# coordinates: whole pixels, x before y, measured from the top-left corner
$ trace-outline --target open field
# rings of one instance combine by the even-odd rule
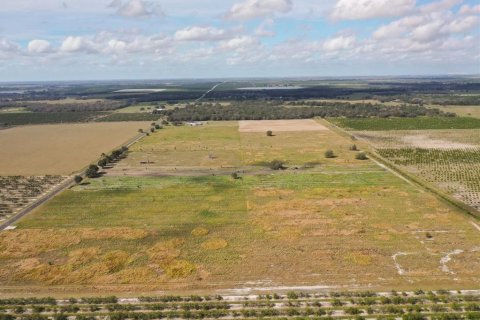
[[[375,147],[380,155],[391,161],[396,165],[432,183],[461,201],[475,208],[480,210],[480,129],[470,130],[427,130],[405,131],[364,131],[354,132],[354,136],[367,141]]]
[[[0,232],[0,294],[32,290],[53,293],[155,292],[159,290],[187,292],[221,290],[235,290],[290,287],[323,288],[333,290],[348,288],[379,290],[425,288],[477,288],[480,284],[480,225],[461,211],[408,183],[370,161],[354,160],[356,152],[348,150],[352,142],[329,130],[280,132],[274,137],[267,137],[264,132],[239,132],[238,122],[219,122],[197,127],[168,127],[145,138],[131,148],[132,152],[118,166],[131,162],[131,166],[138,166],[137,161],[148,154],[162,165],[176,165],[180,173],[192,166],[202,166],[212,152],[212,173],[201,176],[149,176],[139,177],[107,175],[68,189],[18,222],[17,229]],[[289,166],[314,161],[314,167],[273,171],[267,168],[235,179],[229,175],[216,175],[224,162],[242,167],[248,164],[276,159],[286,159]],[[337,158],[325,159],[322,153],[330,147],[338,154]]]
[[[333,123],[348,130],[364,130],[373,131],[396,130],[418,130],[441,129],[480,129],[480,119],[465,117],[417,117],[415,118],[375,118],[353,119],[342,118],[328,119]]]
[[[0,131],[0,175],[67,175],[84,167],[99,157],[102,152],[107,152],[134,137],[138,129],[148,127],[150,123],[140,122],[131,122],[127,123],[96,123],[28,126],[12,128]]]
[[[437,108],[438,108],[443,111],[447,112],[451,112],[455,113],[459,116],[465,117],[470,116],[468,117],[480,118],[480,106],[474,106],[476,105],[470,106],[455,106],[451,105],[453,106],[431,106]]]
[[[324,166],[340,163],[361,168],[365,163],[355,160],[355,152],[350,151],[351,141],[344,139],[326,128],[322,122],[316,122],[312,120],[281,121],[263,121],[241,122],[240,128],[237,121],[217,122],[211,122],[195,127],[184,126],[176,127],[168,126],[145,138],[130,149],[129,156],[106,173],[112,175],[146,175],[167,173],[172,174],[178,174],[187,167],[193,169],[197,168],[203,170],[209,174],[216,173],[209,171],[221,168],[233,170],[242,170],[250,166],[256,166],[260,169],[265,167],[266,163],[276,159],[284,161],[288,167],[296,167],[317,165]],[[324,158],[324,152],[329,149],[333,150],[338,157],[330,159]],[[278,129],[273,129],[274,136],[270,137],[266,136],[266,131],[273,126]],[[248,132],[242,132],[242,125],[249,124]]]
[[[478,287],[480,262],[478,247],[480,232],[462,213],[446,205],[428,193],[421,192],[389,173],[381,170],[366,172],[342,171],[335,172],[246,176],[236,181],[227,176],[189,177],[100,178],[66,191],[21,221],[16,229],[0,233],[0,281],[7,286],[55,286],[72,291],[88,288],[94,292],[108,286],[112,290],[136,290],[149,291],[241,288],[246,283],[259,287],[323,285],[334,290],[343,286],[378,289],[394,287],[400,289],[409,288]]]
[[[308,131],[316,131],[329,130],[314,120],[307,119],[305,120],[249,120],[239,121],[239,132],[260,132],[265,133],[269,130],[276,132],[280,132],[299,131],[303,132]]]

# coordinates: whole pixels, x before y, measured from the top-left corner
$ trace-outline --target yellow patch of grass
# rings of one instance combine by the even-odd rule
[[[370,255],[360,252],[349,252],[345,257],[345,258],[348,262],[363,266],[370,265],[372,262],[372,258]]]
[[[114,250],[116,251],[111,251],[107,253],[103,256],[103,262],[106,266],[108,270],[109,273],[113,273],[119,271],[125,267],[128,264],[130,255],[127,253],[123,251],[119,250]]]
[[[83,240],[95,240],[112,239],[131,240],[142,239],[148,235],[149,231],[129,228],[104,228],[100,229],[86,228],[76,228],[74,229],[48,229],[44,230],[38,229],[25,229],[11,230],[0,233],[0,258],[15,258],[28,257],[42,253],[78,244]]]
[[[206,241],[201,244],[201,247],[206,250],[218,250],[226,247],[228,244],[226,240],[219,238],[213,238]]]
[[[184,240],[177,238],[166,241],[156,243],[155,245],[151,247],[146,251],[149,258],[152,262],[160,265],[164,266],[170,263],[179,256],[181,252],[179,248],[184,244]]]
[[[98,247],[91,247],[87,248],[74,250],[70,252],[69,253],[68,263],[74,265],[81,265],[89,262],[93,260],[99,256],[101,251]]]
[[[203,227],[198,227],[194,229],[193,229],[191,233],[193,236],[197,236],[197,237],[201,236],[205,236],[209,234],[209,230]]]
[[[196,270],[196,266],[188,261],[184,260],[175,260],[165,268],[165,270],[166,274],[171,278],[184,278],[190,275]]]

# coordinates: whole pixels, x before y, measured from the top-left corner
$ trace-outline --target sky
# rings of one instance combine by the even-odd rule
[[[0,81],[147,79],[256,77],[303,77],[413,75],[480,74],[480,0],[185,0],[0,0]]]

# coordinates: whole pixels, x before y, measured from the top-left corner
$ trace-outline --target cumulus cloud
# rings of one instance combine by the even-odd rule
[[[354,36],[344,36],[342,35],[326,40],[323,45],[323,49],[326,51],[336,51],[348,49],[352,48],[355,44],[356,40]]]
[[[49,41],[38,39],[36,39],[29,42],[27,48],[28,52],[32,54],[39,54],[49,52],[51,49],[51,45]]]
[[[117,14],[126,17],[138,18],[147,17],[152,15],[156,15],[163,16],[164,14],[159,5],[149,1],[139,0],[129,0],[125,2],[121,0],[113,0],[108,7],[117,9]]]
[[[225,50],[244,51],[254,46],[258,46],[260,43],[257,39],[250,36],[240,36],[221,43],[219,47],[220,49]]]
[[[92,42],[89,40],[83,37],[77,36],[68,36],[62,43],[60,47],[60,51],[63,52],[67,53],[84,52],[91,52],[94,50],[94,46]]]
[[[176,31],[174,39],[178,41],[210,41],[223,40],[228,38],[229,34],[223,29],[219,29],[212,27],[206,27],[192,26]]]
[[[262,22],[255,30],[255,35],[259,37],[273,37],[277,34],[276,33],[273,29],[274,24],[274,20],[270,18]]]
[[[464,14],[480,14],[480,4],[475,6],[464,5],[460,8],[459,13]]]
[[[4,38],[0,38],[0,59],[7,59],[11,57],[11,56],[19,51],[21,47],[16,43],[10,41]]]
[[[339,0],[336,4],[331,14],[332,19],[337,20],[353,20],[377,18],[391,17],[400,16],[412,10],[415,6],[415,0]]]
[[[231,9],[225,15],[225,19],[236,20],[247,20],[251,19],[271,16],[277,13],[285,13],[289,12],[292,8],[292,0],[246,0],[243,2],[237,3],[233,5]]]

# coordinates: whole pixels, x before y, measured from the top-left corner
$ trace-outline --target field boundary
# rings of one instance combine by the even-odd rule
[[[477,220],[480,220],[480,212],[474,208],[454,198],[450,195],[435,187],[426,181],[403,170],[377,153],[374,147],[362,139],[360,139],[361,142],[369,147],[366,151],[369,156],[371,156],[374,162],[379,162],[404,178],[403,180],[407,180],[434,194],[449,204],[455,206],[463,212]],[[326,120],[331,125],[332,129],[342,135],[350,137],[353,140],[359,140],[359,138],[340,127]]]
[[[77,175],[84,177],[84,171],[88,168],[89,164],[83,168],[72,173],[65,181],[42,197],[41,197],[26,207],[21,210],[16,214],[8,219],[0,225],[0,231],[4,230],[25,216],[33,210],[45,203],[66,189],[71,187],[75,184],[74,180],[74,176]],[[116,147],[110,150],[111,151],[123,146],[129,147],[147,135],[143,132],[130,139]],[[100,158],[98,158],[92,162],[99,161]]]

